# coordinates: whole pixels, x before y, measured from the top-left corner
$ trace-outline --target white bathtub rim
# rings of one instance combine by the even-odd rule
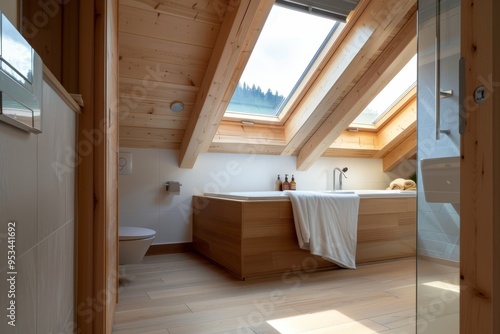
[[[242,200],[288,200],[287,191],[239,191],[237,192],[204,193],[204,196],[220,198]],[[310,192],[331,193],[333,192],[338,193],[356,193],[361,198],[383,198],[406,197],[416,197],[417,191],[413,190],[349,190],[333,191],[312,191]]]

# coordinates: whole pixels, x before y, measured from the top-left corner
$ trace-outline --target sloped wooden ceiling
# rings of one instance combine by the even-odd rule
[[[416,116],[415,91],[411,92],[377,130],[353,132],[347,131],[349,125],[383,87],[409,60],[416,52],[416,0],[402,1],[376,1],[362,0],[351,14],[345,27],[301,92],[288,116],[279,123],[253,121],[254,125],[244,125],[239,121],[223,120],[225,110],[273,3],[271,0],[243,0],[237,1],[215,0],[120,0],[120,147],[166,148],[179,150],[179,166],[191,168],[201,152],[225,152],[297,155],[297,169],[306,170],[321,156],[375,157],[384,159],[384,170],[390,170],[403,160],[413,155],[416,150],[415,120]],[[181,100],[185,107],[181,112],[170,111],[170,103]]]

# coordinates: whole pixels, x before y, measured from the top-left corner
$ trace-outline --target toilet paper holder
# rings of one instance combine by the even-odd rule
[[[176,181],[168,181],[163,185],[166,187],[166,191],[169,192],[180,192],[180,188],[182,185],[182,184]]]

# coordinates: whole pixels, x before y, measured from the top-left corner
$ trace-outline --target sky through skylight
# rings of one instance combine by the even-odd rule
[[[417,57],[415,55],[382,90],[359,115],[352,124],[360,124],[373,125],[388,112],[390,108],[396,104],[416,83],[417,77]]]
[[[275,116],[280,102],[287,98],[335,24],[334,20],[325,18],[275,5],[271,11],[258,40],[229,105],[227,111],[263,115]]]

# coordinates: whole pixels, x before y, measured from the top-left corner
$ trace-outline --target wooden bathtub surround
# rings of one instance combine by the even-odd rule
[[[199,196],[193,196],[193,248],[200,254],[212,260],[242,279],[301,270],[336,269],[340,267],[299,248],[294,223],[291,203],[288,199],[261,201],[236,200]],[[358,229],[358,243],[356,259],[357,264],[416,256],[416,198],[360,198]]]

